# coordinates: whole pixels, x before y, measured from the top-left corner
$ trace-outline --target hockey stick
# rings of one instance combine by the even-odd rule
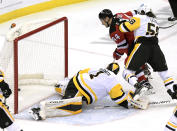
[[[176,25],[177,23],[174,23],[174,24],[167,26],[161,27],[163,26],[158,27],[161,29],[167,29]]]
[[[157,101],[151,102],[150,101],[149,106],[155,106],[166,105],[170,105],[177,104],[177,100],[167,100],[163,101]],[[118,108],[122,106],[117,105],[112,106],[106,105],[104,106],[95,106],[94,109],[99,109],[112,108]]]

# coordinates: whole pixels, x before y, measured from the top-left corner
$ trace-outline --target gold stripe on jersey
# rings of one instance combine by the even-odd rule
[[[134,76],[134,74],[130,74],[126,75],[126,78],[124,78],[128,81],[131,76]]]
[[[137,51],[141,44],[139,44],[137,43],[129,56],[127,61],[125,67],[128,68],[129,64],[135,53]]]
[[[113,87],[109,93],[110,96],[112,100],[118,104],[122,103],[123,101],[127,100],[127,95],[123,92],[122,87],[120,84],[117,84],[117,85]]]
[[[177,127],[177,125],[174,124],[170,122],[168,122],[167,125],[169,125],[171,127],[176,129]]]
[[[83,75],[81,73],[80,76],[81,80],[84,85],[93,95],[95,99],[96,102],[98,99],[95,93],[91,88],[92,87],[89,87],[86,83],[83,78]]]
[[[173,81],[173,78],[169,77],[171,78],[169,78],[163,82],[165,83],[165,84],[169,82]]]
[[[89,104],[90,104],[91,99],[90,98],[88,94],[86,93],[85,92],[82,88],[83,87],[80,87],[76,79],[77,79],[75,75],[73,78],[73,81],[76,87],[79,91],[79,93],[80,91],[82,95],[86,97],[88,105]]]
[[[118,84],[112,88],[109,93],[110,97],[114,99],[115,98],[122,96],[123,92],[121,91],[122,87],[120,84]]]
[[[140,18],[136,17],[132,17],[129,21],[122,23],[119,27],[120,31],[123,32],[130,32],[135,30],[140,27]]]
[[[11,121],[14,121],[14,119],[5,105],[0,101],[0,107],[3,111],[4,109],[4,111],[8,117]]]
[[[79,71],[79,74],[88,73],[90,69],[91,68],[89,68]]]
[[[0,81],[1,83],[4,79],[4,71],[3,73],[0,69]]]

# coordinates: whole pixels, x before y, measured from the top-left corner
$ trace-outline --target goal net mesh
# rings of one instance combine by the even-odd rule
[[[60,19],[52,19],[36,21],[32,21],[18,26],[10,31],[8,37],[15,40],[12,42],[6,42],[4,46],[5,51],[1,61],[0,65],[5,74],[5,81],[9,84],[11,89],[12,89],[14,94],[8,100],[11,108],[16,114],[20,110],[22,110],[35,102],[45,98],[50,94],[54,93],[54,88],[50,87],[45,88],[44,86],[54,86],[57,81],[62,79],[67,76],[67,56],[67,52],[68,48],[67,43],[67,19],[68,18],[64,17]],[[35,97],[42,96],[38,99]],[[43,86],[43,89],[41,87],[39,86]],[[46,90],[43,92],[42,90]]]

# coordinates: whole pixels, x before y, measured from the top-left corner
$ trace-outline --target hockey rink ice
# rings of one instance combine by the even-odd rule
[[[89,1],[80,3],[56,8],[42,12],[26,16],[1,24],[0,25],[0,35],[5,35],[9,28],[10,24],[14,22],[18,24],[19,23],[40,19],[48,17],[57,17],[59,18],[64,16],[68,17],[69,27],[69,77],[71,77],[81,69],[90,67],[95,68],[104,67],[113,61],[112,53],[117,45],[108,37],[109,30],[102,25],[98,18],[98,14],[101,10],[106,8],[111,9],[114,14],[118,12],[125,12],[136,9],[143,3],[147,4],[156,12],[163,10],[164,14],[163,18],[171,16],[169,4],[167,0],[91,0]],[[124,109],[120,107],[116,108],[115,107],[109,108],[98,108],[104,106],[115,105],[108,97],[92,105],[87,106],[83,105],[83,112],[73,116],[46,119],[45,121],[35,121],[28,115],[27,111],[28,109],[15,116],[16,120],[25,131],[49,131],[47,130],[56,131],[62,130],[69,131],[78,131],[82,130],[94,131],[98,130],[135,131],[163,131],[166,123],[172,114],[175,104],[171,105],[151,106],[146,110],[130,109]],[[177,56],[177,25],[167,29],[160,29],[159,34],[159,44],[165,56],[169,68],[169,72],[177,83],[177,66],[176,62]],[[120,82],[126,90],[131,87],[122,79],[123,64],[125,57],[124,55],[118,62],[121,68],[119,74]],[[157,73],[153,73],[151,82],[154,87],[163,87],[163,83],[160,79]],[[157,99],[163,99],[165,93],[163,89],[162,93],[157,96]],[[39,85],[39,92],[37,97],[42,96],[42,87]],[[59,97],[54,94],[51,99]],[[35,95],[31,99],[35,100]],[[156,100],[156,96],[154,96]]]

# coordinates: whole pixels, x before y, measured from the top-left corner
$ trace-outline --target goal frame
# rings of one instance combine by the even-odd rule
[[[64,61],[65,67],[64,65],[65,69],[65,77],[69,76],[68,75],[68,21],[67,17],[64,17],[60,18],[40,27],[29,32],[20,36],[15,39],[14,38],[13,44],[14,42],[14,114],[17,114],[18,112],[18,104],[19,106],[18,99],[18,41],[19,41],[36,33],[48,28],[61,22],[64,22],[64,44],[65,50],[64,48],[65,52],[64,50],[65,63]]]

